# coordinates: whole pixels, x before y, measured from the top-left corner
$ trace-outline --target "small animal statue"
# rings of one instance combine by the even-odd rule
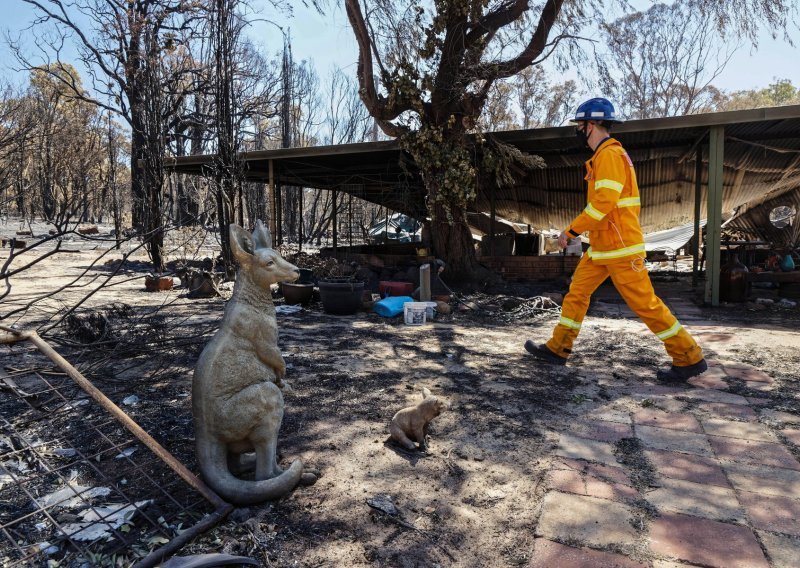
[[[204,479],[222,497],[234,504],[250,504],[282,497],[293,489],[302,479],[307,483],[301,461],[297,460],[285,471],[279,468],[276,455],[278,435],[284,411],[282,390],[286,365],[277,346],[278,333],[275,308],[271,298],[270,284],[296,281],[299,276],[298,268],[286,261],[272,247],[271,234],[258,220],[252,236],[238,225],[230,224],[230,241],[233,254],[239,264],[232,297],[227,304],[220,328],[201,353],[195,368],[192,390],[192,402],[198,463]],[[255,451],[255,480],[240,479],[230,472],[242,468],[242,453]]]
[[[395,414],[390,423],[389,429],[392,440],[409,450],[416,450],[415,442],[418,443],[420,451],[427,451],[427,436],[430,422],[448,407],[444,400],[432,395],[427,388],[423,388],[423,400],[415,406],[402,409]]]

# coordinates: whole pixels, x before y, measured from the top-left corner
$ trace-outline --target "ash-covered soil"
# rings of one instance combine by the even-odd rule
[[[288,365],[285,415],[278,446],[285,464],[297,457],[323,473],[316,485],[300,488],[279,502],[237,510],[222,523],[185,547],[181,554],[219,552],[251,556],[266,566],[522,566],[529,562],[548,471],[559,432],[570,432],[581,418],[616,401],[626,387],[654,383],[655,368],[669,363],[660,342],[637,320],[590,313],[569,366],[558,369],[534,362],[521,348],[525,339],[546,340],[557,319],[557,311],[525,309],[525,296],[548,291],[545,285],[529,288],[511,287],[502,295],[473,295],[437,322],[416,328],[366,312],[346,317],[326,316],[317,302],[297,314],[279,316],[280,348]],[[87,345],[65,321],[46,335],[53,345],[116,403],[135,393],[139,403],[125,408],[136,421],[188,467],[196,472],[191,417],[191,372],[197,357],[221,318],[225,299],[188,300],[184,290],[152,294],[144,292],[141,280],[132,279],[94,295],[76,314],[86,319],[117,302],[116,317],[104,317],[104,336]],[[800,413],[800,339],[798,309],[763,312],[701,310],[685,325],[695,331],[709,358],[745,361],[770,374],[776,381],[772,392],[753,391],[744,384],[733,385],[736,393],[769,399],[775,409]],[[419,402],[422,386],[447,399],[452,407],[433,422],[428,455],[402,452],[389,443],[387,425],[396,410]],[[19,300],[49,280],[63,280],[88,260],[89,252],[55,258],[14,289]],[[4,372],[39,364],[30,350],[0,345]],[[387,494],[399,512],[392,516],[368,504]],[[37,327],[36,311],[18,323],[23,327]],[[125,462],[118,459],[109,475],[124,475]],[[621,455],[635,456],[637,448],[620,447]],[[642,463],[640,477],[648,479],[648,464]],[[86,290],[71,290],[74,299]]]

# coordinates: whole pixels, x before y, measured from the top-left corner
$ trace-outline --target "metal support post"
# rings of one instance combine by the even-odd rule
[[[270,209],[270,214],[268,224],[271,236],[275,239],[277,230],[276,225],[276,215],[277,213],[276,208],[275,185],[274,177],[273,160],[268,160],[268,198]]]
[[[276,184],[276,225],[277,237],[273,236],[273,239],[277,238],[277,246],[282,245],[283,241],[283,222],[282,199],[282,188],[281,184]]]
[[[692,253],[693,257],[692,280],[693,289],[698,285],[698,275],[700,252],[700,240],[701,236],[700,227],[700,215],[702,192],[702,144],[699,144],[696,151],[695,164],[695,196],[694,219],[694,241]]]
[[[338,191],[334,188],[332,195],[332,205],[333,209],[332,213],[333,235],[333,250],[335,255],[337,251],[338,223]]]
[[[719,306],[720,261],[723,180],[724,140],[724,126],[712,126],[710,132],[708,175],[707,216],[705,252],[706,262],[706,278],[705,301],[713,306]]]
[[[490,256],[494,256],[495,252],[495,230],[496,214],[495,191],[495,187],[493,183],[490,188],[490,248],[489,252]]]

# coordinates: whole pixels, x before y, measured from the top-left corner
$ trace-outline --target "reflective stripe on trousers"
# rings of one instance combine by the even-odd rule
[[[700,361],[703,357],[702,351],[690,334],[685,330],[663,302],[656,295],[646,270],[635,271],[629,259],[615,264],[599,265],[584,254],[575,272],[569,292],[564,299],[561,318],[553,331],[553,337],[546,343],[552,352],[567,358],[571,352],[574,341],[578,335],[589,305],[591,295],[609,275],[616,288],[631,310],[637,314],[653,333],[663,341],[666,350],[676,366],[687,366]],[[570,322],[576,325],[569,325],[564,322]]]

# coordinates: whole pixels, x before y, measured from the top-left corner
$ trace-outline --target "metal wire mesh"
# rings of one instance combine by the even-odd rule
[[[76,384],[67,374],[53,368],[44,356],[32,347],[23,359],[34,364],[24,369],[0,368],[0,566],[46,566],[50,558],[65,566],[73,561],[92,565],[130,565],[201,523],[208,529],[208,515],[216,509],[161,459]]]

